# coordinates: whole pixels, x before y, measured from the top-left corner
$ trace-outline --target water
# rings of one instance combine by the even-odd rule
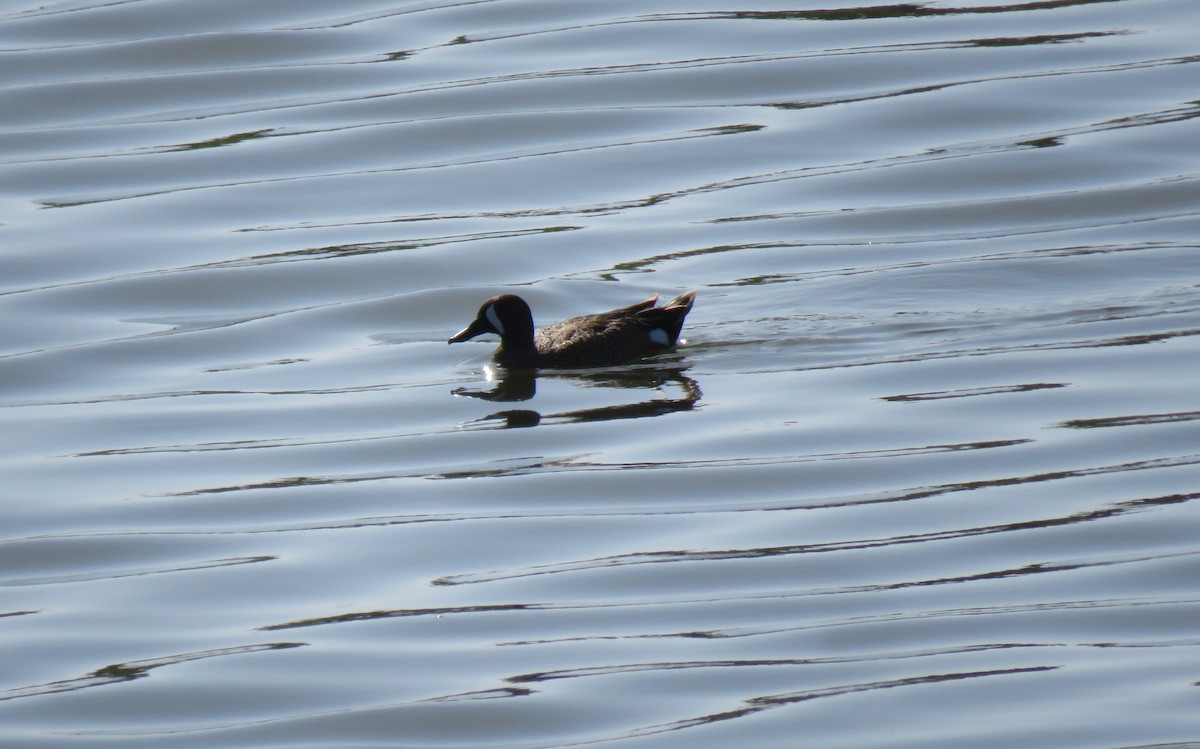
[[[854,746],[1198,747],[1200,399],[1200,296],[1197,3],[1175,0],[890,5],[481,2],[142,2],[9,3],[2,12],[0,223],[0,476],[0,744],[6,747]],[[542,323],[692,288],[700,292],[678,351],[622,367],[519,378],[486,367],[493,342],[445,345],[490,294],[520,292]]]

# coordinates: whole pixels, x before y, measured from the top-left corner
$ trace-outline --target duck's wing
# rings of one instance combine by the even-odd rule
[[[598,323],[603,320],[618,320],[628,318],[646,310],[653,309],[658,299],[658,294],[653,294],[646,299],[640,302],[628,306],[575,319],[580,321],[593,319]]]
[[[653,308],[659,298],[659,294],[651,294],[648,298],[642,301],[624,308],[612,311],[615,314],[622,314],[627,312],[632,313],[643,310]]]
[[[653,309],[658,297],[656,293],[642,301],[625,307],[608,311],[575,317],[548,325],[537,333],[539,347],[546,346],[557,348],[572,345],[580,341],[611,333],[635,320],[639,314]]]
[[[682,294],[660,307],[653,306],[658,296],[652,296],[642,302],[612,311],[574,318],[550,325],[538,333],[539,343],[558,348],[582,345],[591,340],[640,341],[644,333],[646,340],[658,345],[673,345],[679,336],[685,318],[694,304],[695,290]],[[661,342],[656,336],[649,335],[656,330],[662,330]]]
[[[693,290],[675,298],[662,307],[653,307],[658,296],[653,296],[640,303],[616,310],[569,319],[546,327],[536,334],[536,346],[543,361],[550,362],[547,366],[602,366],[635,358],[674,344],[677,340],[685,317],[691,308],[695,294]]]

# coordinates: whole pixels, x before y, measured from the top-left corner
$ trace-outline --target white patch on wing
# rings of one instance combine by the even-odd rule
[[[495,304],[488,306],[485,311],[485,315],[488,321],[493,327],[499,335],[503,336],[505,331],[504,327],[495,311]]]
[[[665,346],[669,344],[669,339],[665,330],[661,328],[654,328],[649,333],[650,340],[656,344]]]

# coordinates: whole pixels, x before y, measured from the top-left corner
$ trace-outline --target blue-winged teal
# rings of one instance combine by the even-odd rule
[[[608,366],[666,349],[676,344],[686,316],[693,306],[695,290],[680,295],[660,307],[655,307],[656,295],[634,305],[606,312],[572,318],[549,325],[535,334],[531,311],[527,303],[518,296],[508,294],[496,296],[484,302],[473,322],[450,339],[449,343],[464,341],[485,333],[499,334],[501,342],[493,357],[494,362],[508,368],[563,368]]]

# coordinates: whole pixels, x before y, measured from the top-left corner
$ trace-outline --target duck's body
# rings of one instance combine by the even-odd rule
[[[535,334],[531,312],[526,302],[516,295],[501,295],[485,301],[473,323],[450,339],[449,343],[460,342],[485,333],[499,334],[502,343],[493,356],[495,362],[507,368],[565,368],[609,366],[669,348],[677,342],[685,318],[694,303],[695,291],[689,291],[656,308],[657,295],[633,305],[605,312],[573,318],[549,325]]]

